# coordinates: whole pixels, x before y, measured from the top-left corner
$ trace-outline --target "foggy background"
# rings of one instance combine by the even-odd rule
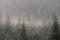
[[[60,0],[0,0],[0,14],[3,14],[1,15],[3,18],[4,21],[7,13],[10,14],[12,19],[11,18],[11,22],[16,24],[17,23],[18,15],[20,15],[22,21],[23,17],[26,21],[24,21],[28,24],[30,24],[30,23],[34,25],[36,24],[41,26],[42,25],[50,19],[53,13],[53,9],[55,8],[56,13],[59,18],[60,16]]]

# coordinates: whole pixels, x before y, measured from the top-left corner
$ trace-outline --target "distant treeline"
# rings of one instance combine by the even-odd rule
[[[1,23],[1,16],[0,19],[0,40],[60,40],[60,28],[57,16],[56,16],[55,12],[53,12],[54,16],[53,14],[52,21],[52,25],[48,25],[48,26],[41,28],[43,27],[39,27],[37,32],[36,28],[37,29],[38,28],[33,27],[35,28],[27,26],[26,26],[24,22],[24,21],[23,19],[23,23],[22,26],[19,22],[16,26],[12,26],[10,23],[10,20],[8,14],[7,16],[7,20],[3,28],[3,25]]]

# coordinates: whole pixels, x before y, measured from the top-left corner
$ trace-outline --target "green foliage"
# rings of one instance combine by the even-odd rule
[[[26,28],[25,30],[25,25],[23,23],[21,30],[20,36],[20,40],[28,40],[27,35]]]
[[[59,33],[58,35],[59,31],[59,26],[57,16],[55,15],[55,11],[54,13],[53,20],[52,24],[53,22],[52,26],[49,38],[47,39],[50,40],[59,40]]]
[[[36,33],[33,39],[34,40],[39,40],[39,35],[40,34]]]

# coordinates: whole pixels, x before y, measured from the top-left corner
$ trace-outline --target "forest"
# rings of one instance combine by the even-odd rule
[[[0,40],[60,40],[60,0],[0,0]]]
[[[28,27],[25,23],[23,18],[23,23],[21,25],[19,21],[20,21],[20,17],[19,15],[18,24],[14,25],[10,23],[10,21],[9,14],[7,14],[5,25],[2,24],[2,18],[0,14],[0,40],[60,40],[60,25],[58,19],[59,21],[58,16],[57,17],[55,12],[54,10],[52,18],[52,23],[50,25],[50,21],[48,26],[41,27],[39,26],[38,28],[31,26],[28,25]]]

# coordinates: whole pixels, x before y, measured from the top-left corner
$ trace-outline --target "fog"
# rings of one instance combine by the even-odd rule
[[[32,24],[36,23],[35,24],[37,23],[37,25],[41,25],[42,22],[42,24],[45,23],[48,19],[49,21],[49,17],[50,19],[52,15],[54,10],[55,9],[57,16],[60,17],[60,10],[59,12],[60,8],[60,0],[0,0],[0,13],[1,13],[3,18],[5,18],[7,13],[8,13],[13,16],[11,16],[11,17],[14,22],[17,23],[16,20],[18,15],[20,15],[21,18],[25,17],[25,20],[28,20],[30,22],[31,20]]]
[[[0,40],[60,40],[60,0],[0,0]]]

